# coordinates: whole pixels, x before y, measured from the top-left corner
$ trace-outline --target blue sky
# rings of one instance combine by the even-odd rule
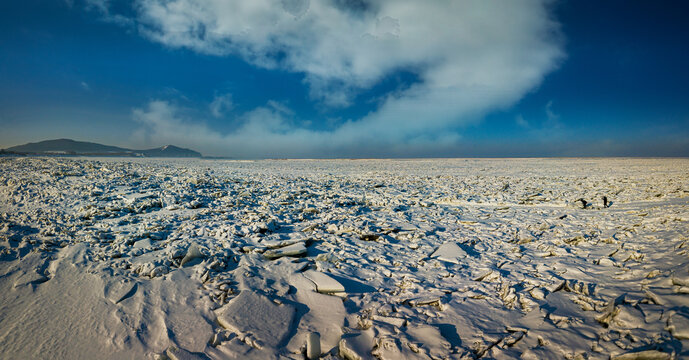
[[[63,137],[142,149],[170,143],[192,148],[205,154],[242,158],[325,157],[622,156],[689,156],[689,30],[684,22],[689,6],[681,2],[613,1],[525,1],[293,0],[218,1],[162,0],[111,1],[99,0],[47,1],[29,0],[0,2],[0,149],[28,142]]]

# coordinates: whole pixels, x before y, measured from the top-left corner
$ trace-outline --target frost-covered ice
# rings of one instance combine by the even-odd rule
[[[338,358],[475,358],[664,359],[689,357],[689,159],[624,159],[240,161],[0,157],[0,358],[170,358],[174,359],[277,358]]]

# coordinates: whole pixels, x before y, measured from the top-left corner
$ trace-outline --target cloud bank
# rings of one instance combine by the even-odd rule
[[[188,116],[184,108],[166,100],[152,100],[146,107],[133,110],[133,119],[142,126],[134,135],[134,144],[173,144],[201,151],[205,155],[230,155],[236,158],[289,157],[310,157],[324,149],[327,145],[325,138],[330,136],[324,132],[321,137],[312,131],[298,128],[286,117],[292,114],[280,104],[270,100],[266,105],[240,115],[236,120],[241,124],[236,130],[228,134],[222,134],[194,118]]]
[[[175,111],[174,106],[163,101],[152,101],[147,108],[135,110],[135,114],[151,136],[171,136],[171,126],[196,127],[195,134],[212,138],[224,145],[226,155],[237,149],[231,143],[241,132],[257,143],[255,156],[275,156],[271,151],[279,151],[286,156],[295,156],[306,151],[347,155],[348,150],[375,143],[382,149],[401,145],[457,139],[451,132],[491,111],[511,106],[540,84],[546,74],[555,69],[563,56],[558,23],[551,17],[549,0],[500,1],[470,0],[461,1],[375,0],[263,0],[241,1],[219,0],[137,0],[135,7],[135,20],[139,32],[151,40],[173,48],[185,48],[200,53],[221,56],[238,56],[255,66],[301,73],[313,100],[330,107],[347,107],[358,101],[357,95],[400,71],[413,72],[419,80],[406,89],[387,94],[373,112],[359,119],[352,119],[329,132],[310,130],[289,119],[299,114],[287,114],[266,106],[239,116],[245,124],[234,134],[219,134],[206,126],[179,122],[173,112],[166,122],[141,120],[161,111]],[[212,107],[214,116],[219,116],[230,107],[231,100],[220,100]]]

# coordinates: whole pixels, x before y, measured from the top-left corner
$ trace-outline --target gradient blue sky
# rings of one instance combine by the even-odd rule
[[[157,0],[115,1],[94,0],[52,1],[0,1],[0,148],[53,138],[70,138],[144,149],[169,143],[198,150],[205,154],[243,158],[288,157],[658,156],[689,156],[689,5],[679,1],[506,1],[302,0],[208,1],[200,7],[190,0]]]

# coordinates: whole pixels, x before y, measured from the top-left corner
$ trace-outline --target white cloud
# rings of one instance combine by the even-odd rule
[[[519,126],[525,128],[529,128],[529,123],[524,119],[523,115],[520,114],[516,116],[515,121]]]
[[[106,15],[109,14],[110,1],[108,0],[84,0],[85,4],[88,9],[91,9]]]
[[[134,145],[140,147],[149,147],[170,144],[192,148],[206,155],[229,155],[240,158],[269,157],[279,157],[289,154],[293,156],[306,156],[325,143],[312,141],[315,132],[295,128],[288,117],[290,109],[275,109],[276,101],[240,115],[236,120],[240,125],[233,133],[223,134],[212,129],[204,123],[190,116],[185,116],[185,109],[165,100],[153,100],[144,108],[134,109],[133,117],[141,126],[134,135]],[[291,149],[285,153],[284,149]]]
[[[139,0],[138,7],[142,32],[151,39],[175,47],[184,47],[204,53],[220,55],[236,54],[257,65],[271,68],[280,66],[292,71],[304,73],[314,96],[332,104],[347,104],[357,89],[370,87],[386,75],[400,68],[414,68],[420,71],[426,87],[450,90],[475,86],[491,86],[512,82],[513,91],[520,92],[537,84],[544,73],[552,69],[561,52],[553,38],[556,26],[547,13],[548,0],[510,1],[452,1],[380,0],[364,2],[370,5],[367,11],[353,11],[343,8],[342,2],[332,1],[263,0],[243,1],[210,0],[202,2],[194,0]]]
[[[412,141],[416,138],[445,136],[445,131],[478,119],[487,112],[511,106],[528,92],[538,86],[546,74],[554,69],[563,57],[558,28],[549,11],[551,0],[498,1],[472,0],[459,1],[377,0],[351,2],[336,0],[263,0],[241,1],[217,0],[138,0],[136,6],[139,31],[151,40],[173,47],[180,47],[207,54],[240,56],[250,63],[267,68],[279,68],[303,74],[312,97],[329,106],[350,106],[362,89],[370,88],[388,76],[402,70],[414,72],[420,80],[407,89],[389,94],[372,113],[360,119],[354,119],[327,134],[319,133],[315,135],[348,141],[399,143]]]
[[[207,155],[231,156],[237,158],[329,157],[393,156],[397,155],[410,156],[431,145],[447,147],[458,141],[460,136],[452,133],[442,134],[426,134],[410,138],[408,142],[403,144],[385,139],[373,139],[362,134],[348,137],[341,131],[332,132],[308,130],[298,127],[293,118],[293,111],[284,105],[274,101],[268,101],[266,105],[239,115],[235,120],[239,125],[236,130],[224,134],[211,128],[205,123],[192,116],[193,112],[165,100],[153,100],[144,108],[134,109],[132,118],[142,126],[133,134],[132,147],[143,148],[171,144],[191,148]]]
[[[84,0],[86,8],[94,11],[100,14],[101,17],[104,21],[116,24],[125,27],[131,27],[135,24],[135,20],[121,14],[113,13],[110,9],[112,2],[111,0]]]
[[[221,95],[216,95],[212,102],[210,103],[209,108],[210,112],[214,117],[219,118],[223,116],[227,113],[232,110],[234,106],[231,94],[223,94]]]
[[[285,103],[276,101],[274,100],[268,100],[267,105],[279,113],[289,116],[291,116],[295,115],[294,111],[289,108]]]
[[[553,100],[549,100],[545,107],[545,111],[547,118],[549,122],[556,122],[560,119],[560,115],[555,113],[553,110]]]
[[[560,121],[560,115],[556,113],[553,109],[553,101],[551,100],[546,104],[545,109],[546,117],[546,121],[544,125],[549,128],[556,129],[562,128],[563,125]]]

